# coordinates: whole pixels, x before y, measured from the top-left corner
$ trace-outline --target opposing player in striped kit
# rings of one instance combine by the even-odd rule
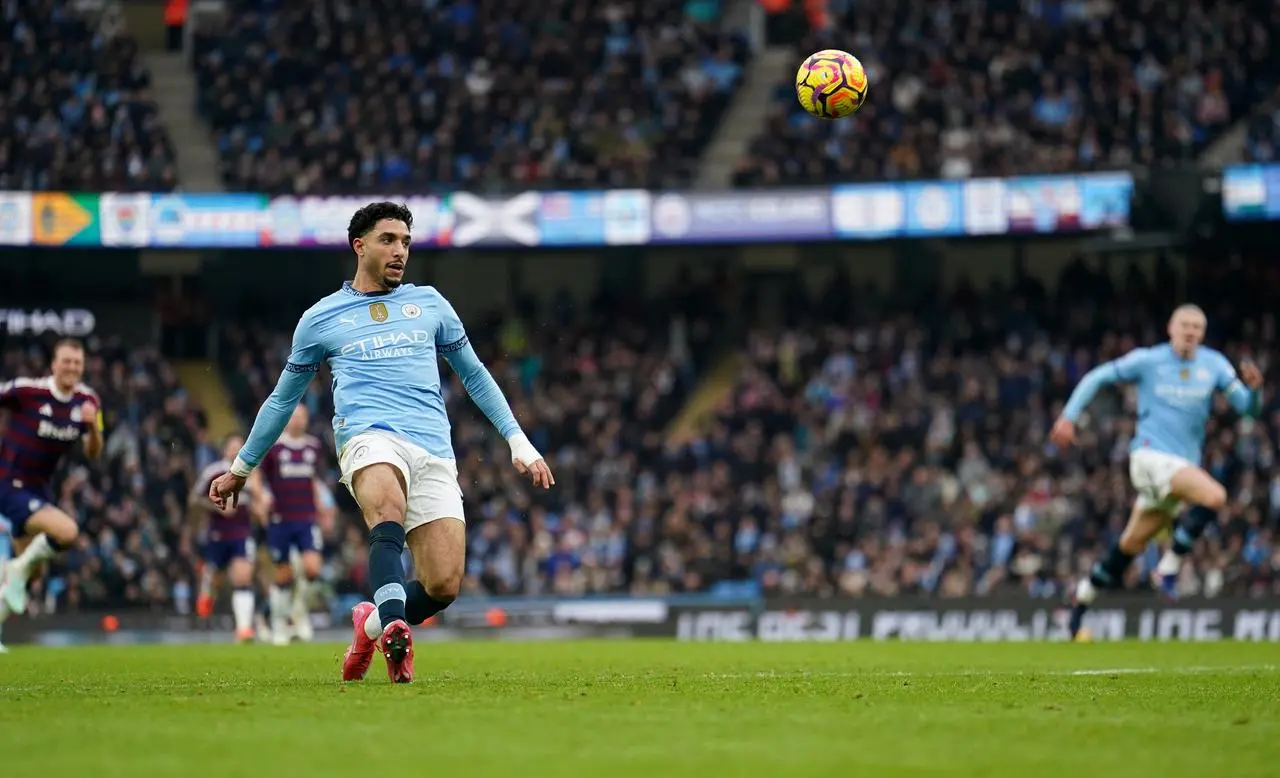
[[[282,436],[269,450],[259,469],[266,488],[261,491],[263,515],[268,516],[267,541],[275,571],[269,597],[272,642],[278,645],[288,644],[293,636],[305,642],[312,638],[308,601],[309,585],[317,579],[321,571],[323,541],[320,527],[317,522],[320,485],[317,476],[324,452],[318,439],[306,433],[310,416],[307,409],[300,405],[294,411]],[[295,551],[299,562],[297,571],[293,562]]]
[[[253,576],[254,543],[252,539],[254,515],[252,507],[254,495],[261,491],[260,478],[255,474],[246,482],[245,490],[247,499],[238,505],[216,508],[205,498],[212,483],[230,470],[233,460],[243,443],[243,438],[233,434],[224,442],[222,459],[208,465],[196,480],[189,496],[189,508],[196,515],[206,520],[203,529],[203,561],[196,615],[206,619],[212,616],[216,591],[224,580],[232,586],[232,607],[236,640],[250,643],[254,638],[255,594]]]
[[[76,520],[55,504],[52,487],[56,470],[65,455],[80,443],[89,459],[95,459],[104,447],[103,424],[97,393],[81,382],[85,363],[84,347],[79,341],[64,338],[53,346],[50,375],[40,378],[17,378],[0,384],[0,409],[9,411],[8,424],[0,443],[0,515],[5,515],[18,555],[5,565],[0,592],[9,613],[20,614],[26,611],[28,582],[40,565],[74,544],[80,534]]]

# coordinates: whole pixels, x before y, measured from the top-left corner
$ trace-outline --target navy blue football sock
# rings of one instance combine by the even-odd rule
[[[1193,506],[1182,519],[1178,521],[1173,534],[1172,552],[1180,556],[1188,554],[1193,548],[1195,541],[1199,539],[1209,525],[1215,522],[1217,518],[1217,512],[1203,506]]]
[[[407,597],[405,606],[408,624],[419,625],[448,607],[450,603],[432,598],[426,591],[424,586],[419,581],[415,580],[406,585]]]
[[[1119,589],[1123,584],[1124,575],[1134,556],[1124,552],[1117,543],[1112,545],[1106,555],[1094,564],[1090,576],[1090,580],[1098,589]]]
[[[66,547],[50,535],[45,534],[50,550],[56,554],[60,553],[65,550]]]
[[[1072,608],[1069,618],[1068,625],[1070,635],[1074,638],[1078,635],[1083,625],[1083,620],[1089,606],[1084,603],[1076,603]]]
[[[370,585],[374,592],[373,599],[378,608],[381,625],[385,627],[393,621],[406,619],[406,593],[403,574],[402,557],[405,544],[405,531],[402,524],[392,521],[384,521],[373,527],[369,532],[368,567]]]

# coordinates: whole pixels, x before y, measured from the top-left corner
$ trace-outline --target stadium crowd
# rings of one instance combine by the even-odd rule
[[[297,194],[561,187],[689,186],[701,154],[735,93],[750,55],[747,31],[724,31],[719,0],[517,3],[510,0],[383,0],[360,6],[344,0],[232,0],[223,15],[198,17],[192,38],[198,110],[212,126],[227,189]],[[831,45],[856,52],[870,72],[874,97],[853,119],[823,123],[805,115],[795,101],[789,72],[780,78],[772,114],[733,178],[741,186],[1104,169],[1191,158],[1273,92],[1280,64],[1270,33],[1280,23],[1272,4],[1198,1],[1172,6],[1145,0],[1054,0],[1025,4],[900,0],[871,10],[849,0],[830,0],[806,22],[813,29],[796,48],[796,59]],[[89,17],[65,0],[0,0],[0,76],[9,87],[0,98],[0,188],[169,191],[176,187],[175,151],[157,116],[146,69],[114,3]],[[1254,123],[1249,149],[1254,158],[1271,159],[1277,134],[1266,111]],[[383,36],[374,19],[396,18],[398,34]]]
[[[555,466],[557,486],[548,493],[529,489],[509,465],[505,449],[452,377],[446,391],[470,522],[466,592],[500,594],[662,593],[751,588],[769,593],[956,596],[1018,590],[1035,597],[1058,597],[1124,525],[1132,500],[1125,463],[1133,399],[1121,391],[1102,395],[1091,409],[1079,448],[1060,453],[1047,442],[1047,430],[1075,382],[1089,367],[1139,344],[1158,342],[1178,283],[1165,268],[1150,284],[1138,273],[1119,286],[1080,263],[1070,269],[1052,294],[1028,279],[1011,290],[959,288],[926,315],[916,302],[836,278],[815,298],[799,284],[789,291],[788,320],[768,327],[716,327],[745,301],[711,284],[642,312],[603,297],[587,310],[533,305],[506,319],[473,322],[470,330],[531,438]],[[102,467],[68,466],[58,498],[87,528],[79,548],[56,568],[41,608],[136,607],[189,610],[199,549],[183,504],[194,471],[217,455],[195,408],[158,352],[94,339],[86,379],[101,392],[110,428]],[[1221,525],[1199,545],[1182,583],[1185,593],[1280,594],[1280,487],[1278,387],[1270,382],[1267,411],[1257,423],[1220,415],[1209,431],[1205,466],[1228,486],[1230,501]],[[238,412],[248,420],[271,387],[288,349],[288,335],[264,325],[224,331],[220,351]],[[1206,298],[1232,301],[1210,309],[1211,339],[1235,359],[1246,355],[1273,366],[1276,321],[1261,299],[1224,294],[1241,280],[1196,281]],[[336,483],[331,461],[329,477],[342,518],[327,538],[326,589],[338,595],[364,591],[364,534],[353,502]],[[716,356],[736,343],[738,369],[731,388],[709,423],[682,441],[670,435],[673,421]],[[313,411],[314,432],[330,443],[328,382],[322,374],[304,401]],[[39,348],[6,347],[4,374],[38,374],[43,368]],[[1141,585],[1157,558],[1154,550],[1131,569],[1131,584]]]
[[[961,289],[930,316],[907,313],[928,308],[836,281],[816,301],[797,285],[787,310],[800,313],[787,326],[755,329],[746,339],[736,385],[714,423],[686,445],[630,443],[622,425],[552,429],[548,435],[561,486],[524,511],[492,486],[498,476],[464,469],[473,505],[469,589],[493,592],[694,592],[745,580],[768,593],[956,596],[1020,590],[1037,597],[1058,597],[1123,526],[1132,503],[1125,464],[1133,399],[1117,392],[1097,402],[1079,449],[1057,453],[1046,440],[1047,431],[1075,382],[1089,367],[1137,345],[1160,341],[1177,284],[1166,267],[1151,286],[1136,273],[1119,289],[1081,263],[1069,271],[1053,297],[1030,280],[1013,291]],[[1280,468],[1274,457],[1280,414],[1274,398],[1261,424],[1221,418],[1210,431],[1206,467],[1228,485],[1232,500],[1223,530],[1202,543],[1181,584],[1186,593],[1280,593],[1280,548],[1273,537],[1280,517]],[[1251,353],[1265,368],[1274,356],[1256,347],[1274,342],[1274,316],[1247,317],[1242,308],[1210,309],[1213,331],[1233,357]],[[1130,573],[1140,585],[1157,559],[1155,547]],[[1103,318],[1122,299],[1128,313]],[[533,401],[526,413],[557,406]]]
[[[1048,0],[1032,3],[956,3],[945,0],[905,0],[871,8],[851,0],[829,0],[830,27],[815,30],[797,49],[797,61],[810,52],[831,47],[854,51],[870,73],[872,97],[854,118],[833,122],[816,121],[799,109],[789,74],[780,79],[770,121],[736,171],[736,186],[1064,172],[1192,159],[1258,101],[1270,97],[1280,71],[1280,50],[1271,38],[1280,21],[1274,4],[1198,1],[1175,4],[1138,0]]]
[[[176,185],[174,152],[149,92],[150,75],[142,65],[137,44],[123,28],[118,8],[110,6],[91,22],[67,0],[0,0],[0,81],[6,85],[0,92],[0,190],[126,191],[171,191]]]
[[[307,2],[235,0],[222,21],[198,27],[194,37],[200,111],[214,128],[228,189],[298,194],[418,191],[523,187],[676,187],[689,185],[695,164],[738,83],[747,50],[743,37],[717,31],[718,2],[579,2],[525,3],[506,0]],[[396,33],[386,34],[387,19],[395,19]]]

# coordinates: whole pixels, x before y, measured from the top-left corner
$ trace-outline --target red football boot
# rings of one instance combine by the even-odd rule
[[[344,681],[362,680],[368,671],[377,647],[374,641],[367,636],[364,627],[365,622],[372,613],[376,611],[376,606],[371,602],[362,602],[355,606],[352,613],[353,628],[353,639],[344,656],[342,668],[342,677]]]
[[[411,629],[404,620],[396,620],[386,626],[378,644],[387,662],[388,675],[393,683],[410,683],[413,679],[413,650]]]

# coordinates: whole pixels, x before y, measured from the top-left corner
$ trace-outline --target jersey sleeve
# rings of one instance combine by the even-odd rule
[[[455,310],[443,296],[433,290],[437,296],[440,313],[440,322],[436,335],[437,349],[457,374],[471,399],[504,438],[509,439],[521,431],[508,402],[491,374],[481,361],[470,343],[462,323]]]
[[[294,333],[290,353],[285,368],[286,372],[305,373],[317,373],[324,362],[328,352],[323,343],[316,313],[308,312],[299,321]]]
[[[275,445],[269,447],[259,465],[262,475],[265,479],[269,479],[273,477],[274,471],[277,466],[277,458],[271,455],[275,449]]]
[[[446,356],[461,349],[470,343],[464,325],[453,307],[446,298],[435,289],[431,288],[439,314],[438,319],[438,324],[435,336],[435,344],[439,353]]]
[[[307,312],[299,322],[295,330],[290,355],[275,387],[260,409],[237,459],[238,466],[257,467],[278,439],[293,412],[327,355],[314,312]]]
[[[1106,383],[1137,383],[1141,381],[1154,361],[1155,352],[1148,348],[1137,348],[1117,359],[1105,364],[1101,367],[1111,366],[1114,373],[1115,379]]]
[[[1073,391],[1063,411],[1063,417],[1075,423],[1094,398],[1101,387],[1118,383],[1137,383],[1141,381],[1152,361],[1152,351],[1148,349],[1136,349],[1117,359],[1101,364],[1084,375]]]

